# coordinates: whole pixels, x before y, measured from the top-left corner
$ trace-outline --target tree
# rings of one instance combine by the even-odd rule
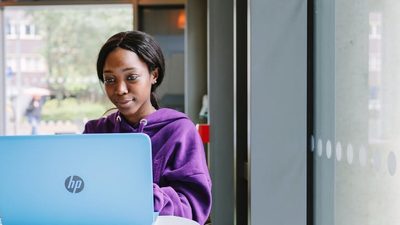
[[[125,7],[115,7],[103,6],[99,7],[91,6],[82,6],[78,7],[31,10],[30,15],[37,28],[39,34],[43,39],[43,46],[42,53],[47,62],[48,70],[48,79],[56,81],[49,83],[49,88],[61,95],[78,95],[81,97],[87,97],[92,96],[96,93],[102,95],[100,88],[89,81],[97,78],[96,71],[96,60],[99,49],[109,36],[120,31],[132,30],[133,25],[132,10],[131,6]],[[68,81],[68,85],[63,85]]]

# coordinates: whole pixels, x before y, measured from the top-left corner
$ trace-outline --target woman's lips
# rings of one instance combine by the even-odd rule
[[[124,106],[128,104],[133,100],[131,99],[125,99],[121,100],[117,100],[117,104],[121,106]]]

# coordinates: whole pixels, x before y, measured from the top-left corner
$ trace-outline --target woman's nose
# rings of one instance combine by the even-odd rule
[[[126,86],[125,82],[118,82],[117,87],[116,85],[115,93],[118,95],[124,95],[128,93],[127,84]]]

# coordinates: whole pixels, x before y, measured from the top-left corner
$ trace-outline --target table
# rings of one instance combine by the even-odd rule
[[[199,225],[197,222],[192,220],[181,217],[171,216],[158,216],[154,224],[152,225]]]

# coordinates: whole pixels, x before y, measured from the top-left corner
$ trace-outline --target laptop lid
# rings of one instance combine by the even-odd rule
[[[31,224],[44,225],[72,225],[108,225],[112,224],[151,225],[153,221],[153,202],[152,179],[151,144],[149,137],[144,134],[87,134],[81,135],[25,136],[0,136],[0,215],[3,225],[27,225]]]

